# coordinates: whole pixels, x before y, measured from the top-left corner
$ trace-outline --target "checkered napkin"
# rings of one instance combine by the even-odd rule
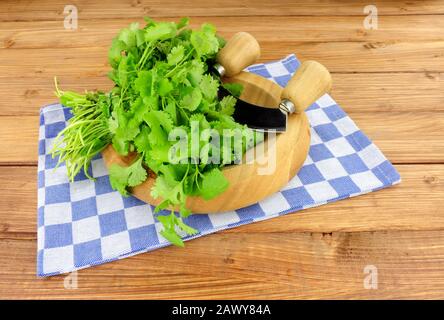
[[[80,173],[71,184],[68,180],[64,164],[54,171],[58,159],[52,159],[50,153],[52,144],[57,133],[65,127],[67,120],[71,117],[69,109],[57,104],[42,108],[40,120],[38,172],[38,245],[37,272],[38,276],[56,275],[123,258],[169,245],[159,233],[161,226],[153,216],[153,207],[132,197],[125,198],[111,188],[106,167],[100,155],[93,160],[90,170],[96,181],[89,180]],[[364,134],[329,95],[324,95],[306,111],[311,125],[311,145],[308,157],[297,175],[279,192],[251,206],[230,212],[204,215],[193,215],[186,219],[186,223],[199,230],[198,234],[185,239],[198,237],[221,230],[276,217],[280,215],[366,193],[390,186],[400,181],[400,175],[381,152]],[[300,63],[293,54],[280,61],[252,66],[248,70],[272,80],[284,87]]]

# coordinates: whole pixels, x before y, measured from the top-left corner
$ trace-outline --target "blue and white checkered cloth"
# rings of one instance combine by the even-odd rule
[[[71,117],[69,109],[57,104],[42,107],[40,121],[38,171],[38,247],[37,270],[38,276],[56,275],[123,258],[169,245],[159,233],[161,226],[153,216],[153,207],[132,197],[125,198],[111,188],[106,167],[100,155],[94,159],[90,169],[96,181],[89,180],[80,173],[72,184],[68,181],[65,165],[53,170],[58,159],[52,159],[50,153],[55,136],[65,127],[67,120]],[[199,230],[199,234],[185,239],[195,238],[221,230],[271,218],[281,215],[381,189],[400,182],[400,176],[393,166],[329,95],[324,95],[306,111],[311,125],[311,145],[308,157],[298,174],[279,192],[253,205],[236,211],[204,215],[193,215],[186,219],[186,223]],[[293,54],[280,61],[252,66],[248,70],[259,74],[284,86],[300,64]]]

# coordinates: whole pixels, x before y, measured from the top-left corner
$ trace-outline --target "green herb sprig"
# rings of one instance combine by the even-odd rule
[[[64,162],[66,163],[68,177],[72,182],[77,174],[83,169],[86,176],[92,179],[88,172],[88,169],[92,158],[106,147],[111,141],[112,136],[108,126],[108,120],[105,112],[108,107],[107,97],[101,92],[80,94],[70,91],[60,91],[55,78],[56,94],[59,98],[62,104],[71,108],[73,116],[68,122],[68,124],[55,138],[52,151],[52,157],[59,156],[57,167]]]
[[[219,99],[218,92],[222,84],[220,79],[208,70],[225,41],[216,35],[216,29],[211,24],[203,24],[199,30],[186,29],[189,21],[186,17],[179,22],[156,22],[148,18],[144,27],[140,28],[138,23],[133,23],[127,28],[121,30],[119,34],[112,42],[108,55],[112,69],[109,76],[116,86],[107,94],[100,92],[81,94],[57,89],[57,95],[65,106],[71,107],[73,116],[66,129],[61,132],[55,149],[54,154],[60,156],[60,161],[66,161],[69,175],[71,179],[83,168],[86,174],[92,157],[110,143],[119,154],[124,156],[135,151],[138,155],[134,163],[127,168],[114,164],[109,169],[111,186],[127,197],[129,187],[135,187],[147,179],[146,167],[156,174],[156,181],[151,193],[153,197],[163,199],[156,209],[156,213],[168,208],[169,214],[158,214],[157,218],[164,228],[160,233],[173,244],[184,246],[178,231],[192,236],[198,231],[186,225],[182,219],[192,214],[186,207],[187,196],[199,196],[209,200],[223,193],[228,188],[228,183],[221,170],[223,166],[237,162],[245,151],[263,138],[255,136],[250,129],[235,122],[232,117],[236,100],[242,89],[239,85],[231,84],[225,86],[233,95]],[[197,147],[197,154],[188,156],[179,163],[171,161],[168,154],[177,142],[169,140],[169,133],[179,129],[190,138],[197,125],[197,129],[215,132],[220,139],[212,148],[205,147],[214,142],[211,135],[200,141]],[[235,148],[233,142],[234,137],[226,131],[237,129],[243,137],[240,150]],[[221,161],[216,163],[210,160],[217,153],[223,154]],[[192,150],[191,139],[187,139],[185,148]],[[173,208],[179,208],[179,216],[174,213]]]

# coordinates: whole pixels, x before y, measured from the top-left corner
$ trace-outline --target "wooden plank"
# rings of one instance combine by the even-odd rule
[[[64,46],[90,44],[94,41],[94,45],[103,43],[103,47],[98,48],[56,49],[34,50],[29,49],[24,51],[35,58],[25,61],[21,57],[22,51],[14,49],[2,50],[0,54],[8,62],[2,67],[3,75],[1,79],[0,91],[7,93],[10,98],[2,101],[0,114],[14,114],[13,110],[17,110],[16,102],[27,107],[19,109],[22,114],[35,114],[36,107],[48,102],[52,95],[52,77],[63,70],[62,79],[71,83],[79,82],[81,87],[94,88],[99,87],[108,88],[110,84],[105,78],[105,74],[109,69],[106,59],[107,44],[117,29],[127,24],[130,20],[124,22],[119,25],[117,19],[110,22],[106,21],[108,33],[102,31],[101,22],[89,21],[84,30],[67,35],[63,29],[64,36],[54,36],[54,22],[47,22],[47,25],[29,31],[29,23],[23,23],[17,27],[3,28],[2,37],[4,46],[11,48],[20,47],[31,48],[37,44],[56,46]],[[416,68],[429,64],[429,70],[436,69],[435,65],[444,65],[435,63],[443,60],[439,54],[434,54],[434,49],[428,51],[421,51],[423,61],[415,61],[409,64],[409,52],[403,52],[397,61],[390,61],[389,56],[381,51],[387,50],[385,46],[396,46],[394,56],[398,55],[397,50],[415,50],[415,43],[405,44],[400,44],[376,41],[363,43],[337,43],[334,48],[315,50],[311,47],[328,46],[333,44],[323,43],[313,44],[308,42],[301,45],[296,42],[288,46],[295,47],[302,58],[312,58],[324,50],[335,52],[337,46],[343,48],[341,62],[336,61],[337,56],[322,55],[317,57],[333,71],[346,72],[360,70],[365,72],[386,71],[394,71],[411,67],[415,72],[422,71]],[[375,38],[371,34],[397,37],[404,30],[414,38],[423,39],[433,39],[442,37],[439,32],[435,32],[427,26],[424,19],[421,24],[412,17],[403,18],[403,23],[399,27],[394,17],[385,17],[391,21],[384,32],[361,33],[354,30],[354,24],[345,24],[336,30],[329,31],[329,25],[338,25],[329,20],[338,18],[325,17],[321,26],[321,30],[314,34],[301,27],[305,25],[310,21],[301,21],[291,30],[298,30],[302,28],[301,32],[288,33],[284,31],[291,29],[280,30],[281,37],[301,41],[310,41],[318,37],[326,39],[338,33],[337,40],[358,39],[377,40],[379,36]],[[221,26],[230,34],[239,29],[236,21],[224,19]],[[269,26],[262,28],[262,23],[252,24],[260,27],[253,31],[265,39],[269,39],[273,36],[265,30],[275,30]],[[292,52],[286,47],[280,52],[275,53],[264,51],[265,60],[281,57],[283,52]],[[433,83],[440,85],[441,74],[428,71],[424,74],[429,80],[439,79]],[[427,92],[423,91],[432,100],[430,104],[436,107],[442,106],[441,99],[436,100]],[[271,49],[286,43],[266,42]],[[241,19],[239,25],[246,27],[250,24],[249,20]],[[366,60],[373,60],[374,67],[361,59],[361,55]],[[353,45],[352,52],[348,53],[347,45]],[[409,88],[400,80],[399,85],[403,88]],[[426,25],[423,29],[409,26]],[[307,28],[312,28],[315,21],[311,21]],[[416,43],[416,48],[420,49],[423,43]],[[418,55],[412,53],[413,60],[418,59]],[[436,41],[428,45],[435,46],[440,44]],[[406,96],[396,94],[395,97],[402,98]],[[100,40],[103,33],[107,39]],[[367,55],[361,54],[362,47]],[[28,106],[32,108],[32,112],[27,111]],[[428,91],[433,87],[427,84]],[[296,21],[300,19],[292,19],[287,22]],[[39,101],[39,95],[45,93]],[[376,101],[370,95],[369,100]],[[437,19],[438,27],[441,19]],[[53,61],[49,65],[45,61]],[[440,16],[430,16],[435,19]],[[399,105],[405,105],[403,100]],[[437,61],[433,62],[432,55]],[[395,68],[396,64],[403,65]],[[414,79],[408,78],[409,83]],[[349,61],[345,65],[342,61]],[[304,37],[305,33],[311,36]],[[15,26],[9,22],[9,26]],[[345,33],[339,30],[347,30]],[[350,64],[354,65],[349,69]],[[365,66],[363,70],[359,68]]]
[[[4,117],[0,117],[0,134],[2,138],[0,144],[0,148],[3,148],[0,157],[1,160],[2,156],[4,161],[0,160],[0,164],[16,163],[23,164],[36,164],[38,152],[38,142],[39,120],[39,116],[26,117],[28,116],[16,116],[12,117],[6,116]]]
[[[14,233],[30,233],[35,239],[37,200],[37,169],[35,166],[27,167],[6,167],[0,166],[0,175],[3,186],[0,188],[3,195],[0,200],[0,233],[5,237]],[[19,235],[20,239],[24,235]]]
[[[399,112],[444,112],[444,73],[425,73],[400,73],[396,74],[378,73],[371,74],[365,73],[333,73],[333,86],[332,95],[338,103],[352,113]],[[9,97],[0,101],[0,115],[37,115],[40,107],[57,101],[54,95],[54,86],[52,77],[43,76],[37,81],[30,77],[0,77],[0,96]],[[68,90],[80,91],[89,90],[108,90],[112,87],[112,83],[105,75],[99,76],[88,76],[84,74],[80,74],[70,77],[64,76],[58,77],[61,88]]]
[[[350,115],[360,129],[370,137],[389,159],[395,163],[444,163],[444,140],[441,135],[444,128],[444,113],[423,112],[419,113],[412,112],[406,113],[390,113],[368,114],[354,113],[350,112]],[[344,107],[347,112],[352,111],[353,107]]]
[[[280,17],[277,24],[276,19],[270,16],[266,17],[197,17],[192,19],[190,26],[197,29],[202,23],[210,22],[216,26],[219,33],[227,38],[239,31],[246,31],[252,33],[259,42],[265,41],[288,42],[340,42],[351,41],[355,42],[424,41],[435,41],[444,40],[444,35],[441,31],[444,27],[444,19],[439,15],[429,15],[425,16],[388,16],[380,18],[378,30],[365,30],[362,17],[350,17],[346,19],[342,17]],[[45,48],[65,48],[100,46],[107,46],[118,33],[120,29],[128,26],[131,22],[138,21],[142,27],[145,23],[142,19],[120,18],[107,20],[92,20],[80,21],[77,31],[69,31],[64,29],[63,21],[15,22],[0,22],[0,48],[28,49]],[[161,19],[168,21],[175,21],[179,19],[170,17]]]
[[[370,113],[355,113],[352,107],[345,106],[345,109],[356,123],[375,143],[393,163],[426,163],[444,163],[444,113],[423,112],[417,113],[412,112]],[[37,160],[38,128],[38,116],[1,116],[0,121],[0,151],[0,164],[36,164]]]
[[[30,22],[0,22],[0,41],[7,50],[0,52],[7,62],[3,68],[3,74],[0,78],[0,93],[9,96],[0,102],[0,115],[35,114],[39,107],[53,100],[53,76],[57,74],[67,88],[80,89],[109,88],[111,84],[106,78],[106,73],[109,69],[106,60],[106,47],[119,28],[127,25],[133,19],[114,19],[102,21],[88,21],[76,32],[68,32],[60,28],[60,22],[54,21]],[[370,54],[400,39],[406,40],[442,40],[444,36],[439,32],[444,26],[441,16],[427,16],[385,17],[384,26],[379,30],[371,32],[360,32],[359,18],[350,17],[346,20],[336,17],[303,17],[296,19],[284,17],[285,22],[276,26],[273,20],[262,17],[256,18],[224,18],[214,17],[216,24],[221,26],[222,33],[228,35],[240,29],[250,31],[273,47],[273,43],[269,39],[301,42],[324,41],[367,41],[361,44]],[[443,108],[442,81],[442,74],[426,71],[418,75],[412,74],[399,74],[395,76],[382,74],[370,75],[335,75],[334,93],[341,103],[341,94],[355,102],[352,107],[373,112],[381,110],[413,111],[426,109],[432,111]],[[347,72],[349,57],[336,65],[337,62],[329,63],[332,57],[322,56],[323,61],[333,71],[340,66],[339,72]],[[44,48],[57,47],[57,51],[50,49],[42,51],[36,50],[16,51],[10,52],[11,48]],[[350,90],[348,82],[345,89],[340,87],[343,79],[357,85],[360,90]],[[31,59],[29,63],[20,58],[23,52],[42,59]],[[85,46],[79,54],[65,48]],[[206,18],[196,18],[195,23],[202,23]],[[305,49],[310,50],[311,43],[304,43]],[[409,89],[414,81],[417,91]],[[383,64],[382,69],[387,67],[378,59],[375,64]],[[104,47],[87,49],[91,46],[102,45]],[[422,41],[415,44],[420,51]],[[305,54],[299,47],[295,51]],[[354,62],[366,65],[363,60]],[[292,52],[286,48],[281,53]],[[250,19],[257,19],[258,23],[253,23]],[[48,69],[46,61],[52,61]],[[99,50],[100,54],[96,54],[92,50]],[[438,54],[436,58],[443,60]],[[312,58],[309,53],[306,58]]]
[[[274,44],[266,42],[262,44],[264,51],[264,60],[275,60],[281,57],[283,52],[297,53],[298,57],[302,60],[316,60],[324,64],[332,72],[410,72],[440,72],[444,67],[444,41],[420,42],[392,42],[388,41],[385,42],[355,43],[357,42],[319,43],[308,44],[304,43],[278,43]]]
[[[425,72],[423,73],[403,73],[391,74],[387,73],[359,74],[356,73],[346,74],[337,73],[333,75],[333,84],[332,95],[339,105],[343,106],[348,112],[357,113],[370,112],[368,113],[381,112],[385,113],[392,112],[409,112],[418,113],[423,111],[434,112],[440,112],[444,111],[444,73],[435,73]]]
[[[332,299],[365,298],[369,299],[444,298],[444,280],[442,276],[444,261],[444,231],[392,231],[348,233],[342,232],[329,234],[315,233],[283,233],[215,234],[196,241],[189,242],[185,249],[170,247],[77,272],[77,289],[64,289],[64,276],[57,276],[42,280],[35,277],[36,241],[0,239],[0,298],[68,298],[91,299],[109,298],[158,299],[213,299],[217,298],[242,299],[266,299],[325,298]],[[370,265],[377,268],[377,290],[364,289],[365,276],[364,268]]]
[[[229,230],[230,233],[302,232],[317,232],[321,233],[389,230],[444,230],[444,165],[398,165],[397,167],[403,180],[401,184],[387,189],[319,207],[305,210],[294,214]],[[0,238],[7,238],[16,237],[34,239],[36,230],[37,184],[36,180],[37,174],[35,167],[0,167],[0,194],[4,195],[0,199]]]
[[[160,1],[140,0],[135,1],[129,0],[122,1],[116,0],[107,1],[106,5],[100,2],[81,0],[74,0],[69,3],[77,6],[80,19],[117,18],[123,17],[136,18],[143,16],[160,17],[171,16],[172,13],[183,16],[261,16],[265,15],[282,16],[288,15],[297,16],[319,16],[330,15],[341,16],[345,15],[364,16],[364,7],[368,5],[368,1],[358,1],[348,0],[339,2],[334,0],[321,1],[282,0],[277,3],[264,0],[234,0],[214,1],[199,0],[190,2],[174,0],[164,0]],[[62,20],[65,16],[62,12],[67,3],[61,0],[55,1],[45,0],[34,3],[24,0],[18,1],[9,0],[1,2],[0,21],[26,21],[49,20]],[[370,2],[378,7],[378,15],[444,14],[444,5],[439,1],[428,0],[424,1],[386,1],[381,0]]]
[[[301,60],[317,60],[325,65],[333,73],[340,72],[444,72],[444,41],[388,43],[333,42],[311,43],[266,41],[261,43],[262,51],[262,61],[267,61],[281,59],[286,55],[295,52]],[[33,77],[36,82],[48,77],[61,76],[69,77],[80,76],[103,76],[109,72],[107,57],[108,46],[104,47],[75,48],[67,49],[60,48],[50,49],[8,49],[0,50],[0,60],[7,63],[0,65],[0,71],[3,77]],[[23,59],[23,53],[32,58],[33,59]]]

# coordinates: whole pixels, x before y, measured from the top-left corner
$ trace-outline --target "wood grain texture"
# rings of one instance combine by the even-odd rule
[[[5,164],[32,164],[36,165],[38,152],[38,143],[39,129],[39,117],[35,116],[30,117],[20,116],[4,117],[0,117],[0,135],[2,138],[0,144],[0,148],[4,148],[1,154],[5,157],[0,163]]]
[[[386,73],[336,73],[332,75],[334,83],[332,90],[332,96],[347,112],[356,113],[396,112],[400,113],[409,112],[444,112],[444,73],[435,72],[420,72],[418,73],[398,73],[394,74]],[[9,98],[0,100],[0,116],[9,115],[20,115],[24,116],[37,115],[40,107],[57,101],[53,92],[54,88],[52,77],[46,75],[36,78],[29,76],[5,77],[0,75],[0,96]],[[93,90],[109,90],[112,85],[105,74],[96,76],[80,73],[71,77],[62,75],[58,76],[61,87],[76,91]]]
[[[441,31],[444,27],[444,22],[440,14],[418,16],[406,16],[401,19],[397,16],[388,16],[380,18],[377,30],[366,30],[363,26],[363,17],[293,17],[289,16],[279,17],[279,23],[276,23],[277,18],[272,16],[248,17],[211,17],[211,23],[215,25],[220,35],[229,38],[240,30],[251,33],[259,42],[270,41],[289,43],[296,42],[368,42],[369,47],[376,42],[435,41],[444,40],[444,36]],[[0,48],[19,49],[58,48],[74,48],[96,46],[109,46],[112,40],[121,29],[136,21],[144,26],[144,21],[141,17],[133,18],[122,17],[118,19],[96,20],[80,20],[77,30],[64,30],[63,20],[55,20],[36,22],[32,21],[18,22],[0,21]],[[190,21],[190,26],[197,29],[201,24],[209,21],[207,17],[193,17]],[[165,21],[177,21],[178,17],[164,17]],[[312,25],[316,25],[315,30]]]
[[[378,44],[374,47],[365,47],[368,43],[343,42],[339,43],[297,44],[287,44],[269,42],[261,44],[263,48],[263,60],[278,59],[291,52],[296,52],[300,60],[316,59],[325,65],[333,73],[334,93],[339,92],[338,101],[342,102],[341,97],[349,98],[356,110],[374,111],[380,108],[386,109],[397,108],[397,111],[412,110],[443,110],[442,96],[438,92],[443,88],[444,50],[444,42],[424,42],[421,49],[413,43],[403,43],[387,45]],[[0,50],[0,59],[7,63],[0,65],[0,93],[10,98],[0,100],[0,115],[36,114],[41,106],[55,101],[53,93],[53,78],[57,75],[62,88],[83,89],[93,90],[97,89],[106,90],[110,88],[111,84],[106,75],[109,70],[106,57],[107,53],[106,47],[99,48],[49,49],[10,49]],[[359,90],[350,90],[350,85],[354,85],[354,79]],[[396,72],[396,78],[383,72]],[[417,86],[417,90],[409,90],[412,85]],[[30,59],[21,58],[25,53]],[[367,73],[354,75],[357,71]],[[368,73],[378,73],[369,77]],[[399,74],[400,70],[408,74]]]
[[[433,230],[444,230],[444,165],[396,165],[402,177],[402,182],[394,187],[322,206],[301,211],[297,213],[229,230],[228,233],[253,233],[282,232],[286,233],[305,232],[327,233],[334,232],[342,232],[414,230],[418,231]],[[0,181],[4,182],[0,186],[0,214],[2,218],[0,222],[0,238],[15,238],[19,236],[32,239],[36,238],[36,228],[37,180],[35,167],[0,167]],[[205,237],[196,241],[205,241]]]
[[[356,109],[363,110],[375,107],[367,101],[378,101],[378,108],[381,100],[401,108],[417,108],[419,100],[434,109],[444,108],[441,100],[431,93],[442,88],[442,68],[444,64],[443,47],[444,35],[441,31],[444,27],[442,15],[409,16],[400,18],[396,16],[381,17],[379,30],[365,30],[362,25],[362,17],[350,17],[346,19],[339,17],[282,17],[279,24],[271,17],[215,17],[211,19],[222,35],[228,37],[239,30],[249,31],[260,41],[263,49],[263,60],[277,59],[289,53],[296,53],[300,59],[316,59],[325,64],[334,74],[334,93],[336,98],[341,98],[335,93],[350,89],[341,87],[341,80],[350,72],[376,73],[380,76],[353,75],[353,80],[360,79],[371,82],[344,96],[356,93],[352,98]],[[77,89],[107,89],[112,85],[105,75],[109,70],[106,55],[111,40],[120,28],[127,26],[134,18],[103,20],[82,20],[77,31],[68,31],[63,28],[63,21],[19,22],[0,22],[0,49],[0,57],[4,62],[0,67],[0,93],[6,94],[11,98],[0,101],[0,114],[34,114],[39,107],[53,100],[53,77],[58,76],[62,86]],[[196,26],[208,20],[205,16],[192,19],[192,25]],[[400,73],[395,79],[381,72],[411,72],[406,75]],[[406,89],[413,83],[422,87],[414,91]],[[385,84],[389,81],[394,82],[390,88],[381,88],[381,81]],[[405,89],[401,94],[392,90],[394,86]],[[370,92],[376,84],[377,94]],[[14,85],[15,90],[9,90],[8,85]],[[365,103],[359,104],[360,99],[365,99]],[[22,59],[23,54],[30,59]],[[178,18],[166,18],[173,21]],[[10,73],[15,75],[11,80]],[[419,99],[411,100],[412,96]]]
[[[344,108],[364,133],[368,135],[391,161],[395,163],[444,163],[444,112],[394,112],[386,113],[382,112],[370,113],[364,113],[356,112],[353,106]],[[38,116],[0,116],[0,151],[0,164],[37,164],[38,130]]]
[[[295,52],[301,60],[316,60],[323,64],[332,72],[365,72],[369,73],[378,72],[444,72],[444,41],[425,41],[420,43],[414,42],[382,42],[372,43],[350,42],[322,42],[316,43],[261,41],[261,62],[280,59],[284,56]],[[110,71],[107,60],[108,46],[100,46],[72,48],[68,50],[64,48],[18,49],[13,48],[0,50],[0,59],[7,62],[0,66],[1,74],[16,74],[22,77],[33,77],[37,80],[45,76],[51,79],[55,76],[70,77],[81,74],[88,76],[104,76]],[[30,58],[23,60],[23,55]]]
[[[173,14],[183,16],[206,16],[210,17],[219,16],[262,16],[266,15],[281,16],[289,15],[296,16],[362,16],[364,7],[369,4],[368,1],[361,1],[347,0],[343,1],[333,0],[322,1],[280,0],[278,4],[265,0],[226,0],[222,2],[218,1],[197,0],[191,1],[163,0],[152,1],[148,0],[111,0],[106,3],[84,0],[74,0],[69,3],[77,6],[81,19],[104,19],[125,17],[138,19],[142,16],[159,17],[167,17]],[[62,0],[44,0],[32,5],[26,0],[15,1],[7,0],[2,3],[0,14],[0,21],[28,21],[51,20],[62,20],[64,16],[63,12],[66,2]],[[371,2],[380,8],[380,15],[405,15],[428,14],[444,14],[444,6],[441,1],[428,0],[424,1],[389,1],[380,0]]]
[[[78,288],[69,290],[63,287],[64,275],[44,279],[35,279],[35,260],[36,242],[32,240],[0,240],[0,296],[11,298],[59,298],[98,299],[102,298],[163,299],[211,299],[218,298],[241,299],[254,297],[260,299],[324,298],[333,299],[381,299],[420,298],[424,299],[441,298],[444,287],[443,269],[444,259],[444,231],[399,231],[391,232],[381,232],[337,233],[269,233],[229,234],[222,232],[188,243],[185,249],[170,247],[80,271],[77,275]],[[364,289],[364,269],[369,264],[378,269],[378,290]]]
[[[337,0],[313,1],[283,0],[278,3],[263,0],[189,1],[111,0],[106,2],[79,0],[70,1],[79,8],[79,30],[69,31],[63,29],[63,9],[67,2],[59,0],[17,1],[0,1],[0,182],[0,298],[153,298],[157,299],[180,298],[307,298],[383,299],[444,298],[444,77],[444,1],[373,1],[379,12],[378,30],[365,30],[363,9],[369,1]],[[278,218],[233,229],[188,242],[184,250],[170,247],[78,272],[79,289],[64,290],[62,276],[42,280],[35,277],[36,243],[36,177],[38,114],[40,106],[54,102],[53,77],[57,75],[63,87],[78,90],[109,89],[112,83],[105,77],[109,69],[106,56],[109,43],[117,30],[144,16],[162,17],[168,20],[178,20],[178,16],[191,16],[193,26],[209,21],[215,24],[222,35],[229,36],[238,31],[248,31],[258,38],[262,49],[262,61],[278,59],[289,53],[296,53],[301,60],[316,59],[332,71],[334,85],[332,95],[357,124],[397,166],[403,180],[401,184],[391,188]],[[363,268],[370,263],[378,268],[379,290],[365,290]]]

